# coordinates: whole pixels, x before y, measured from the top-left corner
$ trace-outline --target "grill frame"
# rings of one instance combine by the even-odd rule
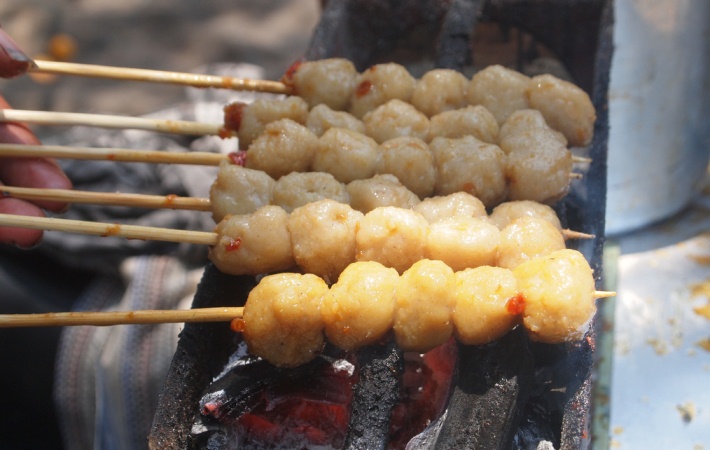
[[[572,191],[556,208],[564,224],[570,228],[594,234],[596,238],[579,242],[577,247],[590,262],[600,286],[601,281],[606,189],[606,162],[608,135],[608,110],[607,97],[612,52],[613,0],[492,0],[485,2],[477,0],[452,0],[445,9],[439,7],[446,2],[426,2],[428,16],[444,24],[453,22],[453,29],[459,30],[460,19],[473,11],[479,17],[505,23],[530,32],[558,54],[560,59],[578,79],[578,84],[589,93],[597,111],[594,139],[589,149],[589,156],[593,161],[582,179],[574,182]],[[233,332],[223,323],[189,323],[183,329],[160,400],[149,439],[150,449],[191,449],[190,430],[198,411],[198,402],[203,390],[222,369],[233,349]],[[534,364],[532,375],[538,384],[542,373],[566,389],[566,394],[553,397],[559,408],[559,415],[549,424],[562,449],[583,449],[589,446],[590,397],[595,333],[593,327],[585,341],[572,345],[548,345],[528,343]],[[307,54],[308,59],[338,56],[352,59],[360,70],[385,58],[405,29],[381,34],[374,45],[382,54],[364,54],[360,48],[342,46],[348,33],[352,33],[367,25],[361,20],[352,19],[345,27],[346,17],[336,14],[355,14],[360,7],[370,14],[373,2],[364,0],[328,2]],[[255,282],[254,277],[235,277],[221,273],[209,263],[193,301],[193,308],[220,306],[242,306]],[[525,431],[519,428],[523,421],[538,420],[528,412],[516,411],[512,418],[515,435],[519,440]],[[437,60],[436,65],[460,69],[467,60],[455,57]],[[402,8],[411,7],[416,0],[390,2]],[[485,448],[497,448],[510,440],[509,436],[493,445],[488,440]],[[460,346],[459,354],[467,358],[474,349]],[[475,27],[470,27],[465,39],[470,39]],[[550,402],[550,397],[540,396],[541,401]],[[464,15],[446,15],[453,10]],[[435,448],[446,448],[441,441]],[[526,409],[530,409],[531,401],[528,397]]]

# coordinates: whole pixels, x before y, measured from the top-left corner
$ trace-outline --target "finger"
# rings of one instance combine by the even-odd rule
[[[47,158],[5,158],[0,161],[0,180],[5,184],[23,187],[53,188],[62,189],[72,189],[72,183],[59,166],[55,160]],[[27,144],[39,144],[39,141],[25,125],[13,123],[0,124],[0,142]],[[68,204],[55,202],[33,201],[36,206],[57,212],[66,210]],[[0,107],[9,107],[6,101],[0,96]]]
[[[5,122],[0,124],[0,142],[8,143],[27,144],[35,145],[40,143],[38,138],[34,135],[26,125],[14,122]],[[11,109],[10,105],[6,102],[4,98],[0,96],[0,109]]]
[[[25,73],[29,68],[35,65],[33,61],[24,53],[13,39],[5,32],[0,27],[0,77],[7,78],[18,76]]]
[[[72,184],[69,179],[54,161],[41,158],[9,158],[2,161],[0,165],[0,178],[4,184],[21,187],[30,187],[56,189],[72,189]],[[62,202],[54,202],[37,200],[31,202],[41,208],[56,212],[61,212],[66,210],[69,204]]]
[[[29,248],[38,244],[41,240],[43,234],[42,230],[29,229],[12,227],[0,227],[0,243],[13,244],[23,248]],[[44,214],[40,208],[29,203],[15,199],[9,198],[0,199],[0,213],[22,215],[40,217],[44,217]]]

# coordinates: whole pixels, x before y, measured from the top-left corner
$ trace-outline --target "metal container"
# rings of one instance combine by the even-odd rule
[[[609,96],[610,124],[606,234],[617,234],[636,229],[668,217],[684,208],[697,191],[706,171],[710,146],[710,5],[707,0],[616,0],[615,5],[614,51]]]

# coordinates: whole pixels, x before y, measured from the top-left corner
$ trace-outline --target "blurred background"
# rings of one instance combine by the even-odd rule
[[[0,4],[0,24],[31,57],[96,64],[187,72],[207,63],[228,62],[244,62],[263,66],[266,78],[278,79],[289,65],[301,55],[307,46],[320,14],[320,2],[316,0],[229,0],[128,0],[118,1],[96,0],[3,0]],[[73,77],[26,77],[0,82],[0,93],[17,109],[49,110],[131,115],[141,115],[162,109],[184,99],[184,90],[180,87]]]

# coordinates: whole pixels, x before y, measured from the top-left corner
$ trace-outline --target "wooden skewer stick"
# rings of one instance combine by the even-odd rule
[[[587,157],[575,156],[573,154],[572,159],[573,163],[590,163],[593,161],[592,159]]]
[[[63,112],[35,111],[8,109],[1,109],[0,114],[0,122],[12,121],[53,126],[85,126],[114,129],[134,129],[165,133],[189,135],[216,135],[229,137],[224,135],[233,132],[226,131],[222,124],[210,124],[195,122],[172,120],[122,116]]]
[[[224,322],[243,317],[243,307],[216,307],[186,310],[148,310],[126,311],[92,312],[68,312],[33,314],[6,314],[0,315],[0,328],[31,327],[71,326],[85,325],[96,326],[108,326],[130,324],[150,324],[200,322]]]
[[[9,186],[0,186],[0,196],[29,200],[42,200],[63,202],[137,207],[205,211],[211,211],[211,203],[209,198],[183,197],[172,195],[163,196],[127,193],[112,193],[57,189],[28,188]]]
[[[46,145],[0,144],[0,156],[19,157],[41,157],[92,160],[104,160],[124,162],[162,163],[173,164],[181,164],[217,166],[223,161],[228,160],[228,156],[216,153],[202,152],[175,152],[152,150],[138,150],[118,148],[101,148]]]
[[[573,172],[569,174],[569,178],[572,179],[582,179],[584,174]]]
[[[115,224],[64,219],[4,214],[0,214],[0,226],[48,230],[103,236],[116,236],[131,239],[164,241],[169,242],[180,242],[213,246],[218,243],[218,234],[211,232],[191,231],[123,224],[113,223]]]
[[[593,295],[595,296],[593,297],[597,299],[602,298],[608,298],[616,296],[618,294],[614,291],[595,291]]]
[[[568,229],[563,229],[562,232],[565,240],[570,239],[593,239],[596,235],[576,231]]]
[[[266,80],[258,80],[210,75],[118,67],[61,62],[35,60],[36,68],[32,69],[33,72],[125,80],[182,85],[200,88],[209,88],[228,89],[238,91],[252,91],[279,94],[291,94],[291,88],[281,82]]]

